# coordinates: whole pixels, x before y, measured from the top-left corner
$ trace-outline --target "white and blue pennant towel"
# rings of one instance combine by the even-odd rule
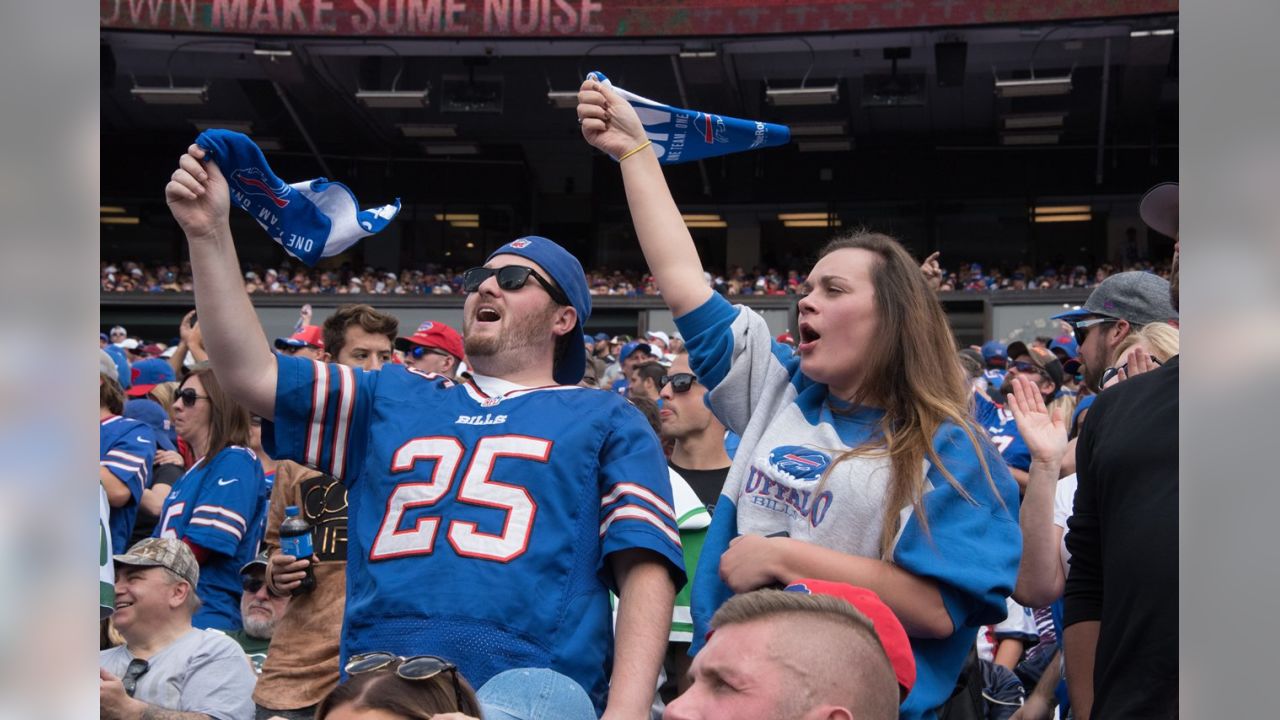
[[[790,130],[787,126],[753,120],[745,120],[665,105],[637,95],[612,84],[602,72],[592,71],[588,77],[610,86],[635,108],[661,164],[673,164],[733,153],[787,144],[790,138]]]
[[[221,129],[211,129],[201,133],[194,141],[216,161],[228,183],[232,202],[250,214],[286,252],[312,267],[322,258],[339,254],[363,238],[377,233],[387,226],[400,210],[400,201],[362,211],[353,193],[343,184],[322,178],[287,184],[273,173],[259,147],[245,134]]]

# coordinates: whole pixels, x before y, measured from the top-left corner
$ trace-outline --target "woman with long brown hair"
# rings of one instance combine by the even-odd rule
[[[222,389],[211,368],[198,368],[184,379],[175,395],[173,410],[176,432],[191,447],[196,459],[189,470],[175,483],[162,508],[154,536],[178,538],[190,546],[202,568],[196,593],[203,605],[192,621],[196,627],[235,631],[241,628],[239,605],[242,589],[240,568],[255,558],[263,527],[267,490],[260,461],[248,448],[249,414]]]
[[[703,278],[702,264],[634,109],[610,88],[590,78],[580,90],[578,112],[585,140],[619,161],[633,222],[643,253],[686,342],[692,366],[718,418],[742,437],[702,552],[693,590],[695,650],[704,638],[711,615],[732,594],[809,577],[845,582],[875,590],[895,612],[911,637],[918,669],[917,683],[902,707],[902,718],[930,717],[949,696],[980,626],[1002,620],[1015,579],[1020,549],[1017,488],[997,452],[971,417],[970,396],[946,319],[919,266],[894,238],[861,231],[829,242],[808,275],[799,304],[799,343],[794,356],[775,342],[762,316],[714,294]]]

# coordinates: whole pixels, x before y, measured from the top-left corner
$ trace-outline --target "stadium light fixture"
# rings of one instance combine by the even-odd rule
[[[427,155],[436,156],[471,155],[476,155],[480,154],[480,147],[473,143],[423,143],[422,146]]]
[[[784,222],[784,227],[791,228],[816,228],[839,227],[843,224],[839,219],[832,218],[824,220],[797,220]]]
[[[100,214],[122,214],[126,212],[126,208],[119,206],[100,206]]]
[[[797,142],[797,148],[799,152],[840,152],[852,150],[852,141],[847,138],[816,138],[809,140],[802,140]]]
[[[777,106],[798,106],[831,105],[835,104],[840,100],[839,85],[833,85],[790,88],[766,88],[765,99],[769,104]]]
[[[135,216],[125,216],[111,215],[100,217],[100,224],[106,224],[129,225],[137,225],[140,223],[140,219]]]
[[[136,99],[145,103],[159,105],[201,105],[206,103],[208,99],[208,85],[192,86],[144,87],[135,84],[130,91],[131,95]]]
[[[830,213],[822,212],[799,212],[795,213],[778,213],[777,219],[784,222],[791,221],[818,220],[826,220],[831,216]]]
[[[385,91],[375,90],[358,90],[355,95],[356,99],[367,107],[373,109],[413,109],[426,107],[428,103],[428,89],[406,91],[390,90]]]
[[[1072,90],[1072,78],[1071,73],[1063,76],[1044,77],[1036,78],[996,80],[995,85],[996,95],[1003,98],[1054,96],[1069,94]]]
[[[843,136],[847,130],[847,122],[841,121],[839,122],[819,122],[793,123],[789,124],[792,137],[831,136]]]
[[[564,91],[548,90],[547,95],[548,102],[555,108],[564,109],[575,109],[578,104],[578,95],[577,91]]]
[[[1036,215],[1033,222],[1040,223],[1077,222],[1083,222],[1092,220],[1092,213],[1079,213],[1077,214],[1068,214]]]
[[[693,229],[704,228],[727,228],[727,222],[723,220],[703,220],[701,221],[686,221],[686,226]]]
[[[717,52],[714,50],[681,50],[678,56],[683,59],[711,59],[717,57]]]
[[[197,119],[189,119],[188,121],[195,127],[198,132],[203,132],[212,129],[224,129],[248,135],[253,135],[253,125],[252,121],[244,120],[219,120]]]
[[[719,221],[723,218],[718,214],[682,214],[681,216],[684,221],[689,222]]]
[[[1064,124],[1066,112],[1008,114],[1001,117],[1004,130],[1019,130],[1049,128],[1061,128]]]
[[[1059,206],[1035,206],[1032,214],[1039,215],[1070,214],[1091,213],[1091,206],[1087,205],[1063,205]]]
[[[1055,145],[1059,143],[1061,133],[1057,131],[1034,131],[1032,132],[1007,132],[1002,134],[1000,140],[1002,145]]]
[[[457,137],[457,126],[453,124],[406,123],[405,123],[396,124],[406,138],[450,138]]]
[[[436,221],[463,222],[474,222],[479,220],[479,215],[471,213],[438,213],[433,216]]]

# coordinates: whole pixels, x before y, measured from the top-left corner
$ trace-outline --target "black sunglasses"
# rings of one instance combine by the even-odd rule
[[[530,277],[536,280],[558,304],[568,306],[572,304],[562,290],[554,285],[530,267],[518,265],[510,265],[500,268],[477,267],[463,272],[463,288],[466,293],[475,292],[485,280],[496,275],[499,287],[504,290],[516,290],[524,287]]]
[[[242,588],[244,592],[253,593],[257,593],[265,584],[265,579],[254,577],[246,575],[247,576],[242,576]]]
[[[183,404],[183,406],[188,408],[193,407],[198,399],[209,399],[208,395],[200,395],[192,388],[183,388],[175,393],[175,399]]]
[[[450,674],[455,695],[456,709],[464,710],[460,683],[458,679],[458,669],[456,665],[440,657],[428,655],[405,657],[381,651],[353,655],[348,661],[344,669],[348,675],[354,675],[381,670],[396,663],[395,672],[398,677],[412,681],[424,681],[446,672]]]
[[[1072,328],[1075,339],[1078,346],[1083,345],[1086,337],[1090,328],[1100,325],[1118,322],[1118,319],[1102,317],[1077,321],[1069,323]]]
[[[678,373],[671,375],[662,377],[659,382],[659,391],[670,383],[674,393],[683,393],[688,392],[697,379],[695,375],[690,373]]]
[[[139,659],[135,659],[130,661],[125,673],[121,679],[125,691],[128,696],[132,698],[136,691],[139,678],[148,672],[149,668],[149,664],[147,660]]]

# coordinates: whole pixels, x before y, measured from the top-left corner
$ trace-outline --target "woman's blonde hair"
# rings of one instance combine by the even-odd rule
[[[1112,364],[1118,363],[1130,349],[1139,344],[1143,345],[1162,364],[1179,353],[1180,334],[1178,329],[1166,322],[1152,322],[1131,333],[1120,343],[1112,360]]]
[[[958,360],[948,321],[934,292],[928,287],[918,264],[894,237],[861,230],[830,241],[820,252],[820,258],[842,249],[863,249],[877,256],[871,271],[879,339],[869,350],[868,364],[856,395],[849,399],[855,407],[868,401],[885,409],[880,436],[842,453],[827,471],[827,477],[839,462],[859,456],[888,455],[892,471],[883,513],[880,547],[882,559],[891,560],[894,540],[900,528],[900,510],[910,504],[924,531],[928,532],[927,518],[921,507],[926,478],[921,471],[926,458],[966,500],[975,501],[948,470],[933,447],[934,435],[949,421],[965,432],[995,495],[999,498],[987,459],[991,442],[973,419],[971,389]]]

